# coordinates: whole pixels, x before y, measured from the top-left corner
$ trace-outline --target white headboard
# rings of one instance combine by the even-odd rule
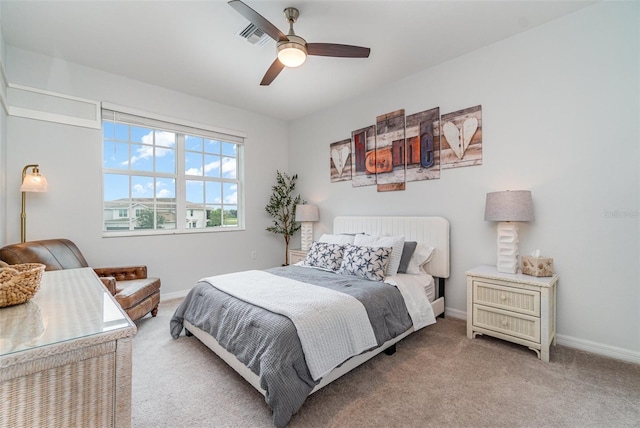
[[[395,236],[404,235],[406,241],[415,241],[436,247],[431,260],[426,266],[426,271],[434,277],[445,278],[450,277],[450,236],[449,232],[450,228],[448,220],[442,217],[367,216],[336,216],[333,223],[333,233],[364,233],[372,235],[391,235]]]

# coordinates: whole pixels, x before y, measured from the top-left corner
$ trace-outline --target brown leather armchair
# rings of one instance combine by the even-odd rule
[[[157,314],[160,297],[160,279],[147,276],[147,266],[93,268],[96,273],[130,318],[134,321],[143,317],[150,312],[154,318]],[[9,264],[34,263],[43,263],[46,271],[89,267],[87,261],[74,243],[67,239],[51,239],[8,245],[0,249],[0,260]]]

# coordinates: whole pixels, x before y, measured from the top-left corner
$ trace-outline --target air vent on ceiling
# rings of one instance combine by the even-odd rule
[[[254,25],[255,24],[250,23],[247,27],[240,30],[237,34],[241,37],[245,39],[252,44],[260,46],[264,46],[269,43],[272,39],[265,33],[259,28]]]

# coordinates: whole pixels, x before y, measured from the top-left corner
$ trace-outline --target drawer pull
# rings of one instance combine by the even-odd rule
[[[507,300],[507,296],[505,295],[501,295],[500,298],[500,300],[504,301]]]
[[[502,320],[502,325],[503,327],[507,327],[508,325],[508,321],[506,320]]]

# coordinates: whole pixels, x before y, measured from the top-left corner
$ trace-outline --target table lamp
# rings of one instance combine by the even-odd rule
[[[485,212],[485,221],[499,221],[497,231],[497,271],[507,273],[516,273],[518,268],[519,245],[518,232],[518,226],[516,222],[525,222],[534,220],[533,204],[530,190],[520,190],[510,191],[503,191],[487,193],[486,197]]]
[[[308,251],[313,241],[313,227],[312,222],[319,221],[319,211],[316,205],[301,204],[296,206],[296,210],[295,221],[302,223],[301,228],[301,250]]]

